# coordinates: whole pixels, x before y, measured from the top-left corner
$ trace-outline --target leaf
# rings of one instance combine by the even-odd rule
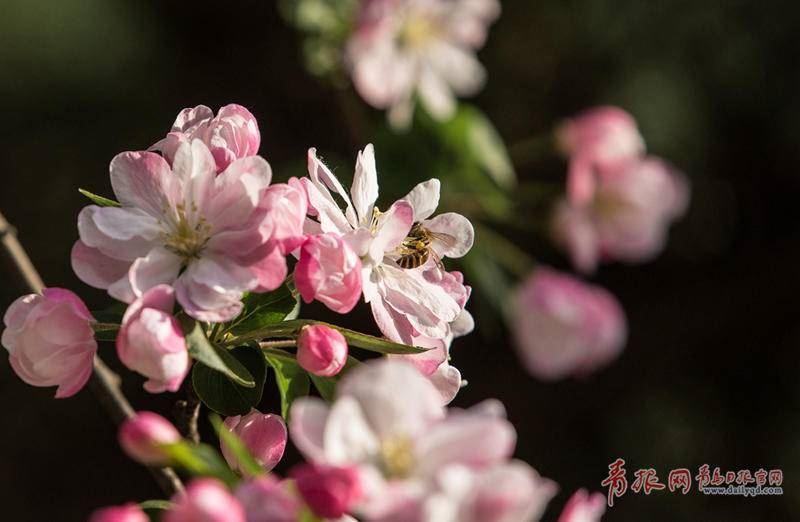
[[[181,441],[171,444],[160,446],[169,456],[173,465],[181,468],[193,476],[209,476],[217,478],[231,487],[238,482],[238,478],[228,466],[221,454],[214,448],[206,444],[193,444],[187,441]]]
[[[139,503],[139,507],[144,510],[167,510],[171,508],[172,504],[170,501],[161,499],[155,499],[143,501]]]
[[[209,341],[200,324],[193,321],[187,321],[185,317],[182,324],[186,336],[186,340],[190,356],[206,366],[223,374],[236,383],[247,388],[252,388],[256,386],[255,380],[248,370],[234,357],[226,350]]]
[[[299,306],[299,302],[286,285],[282,285],[274,291],[265,293],[250,293],[243,300],[244,307],[242,313],[233,322],[229,332],[237,335],[282,321],[294,311]]]
[[[309,377],[320,394],[321,397],[328,402],[333,402],[335,395],[335,391],[339,381],[349,370],[362,363],[350,355],[348,357],[347,361],[344,367],[337,375],[330,377],[325,377],[319,376],[309,373]]]
[[[263,475],[265,471],[239,437],[225,426],[219,416],[212,414],[209,419],[217,434],[221,442],[225,444],[237,460],[241,468],[247,475],[254,476]]]
[[[262,396],[267,370],[266,363],[260,349],[252,346],[240,346],[227,353],[243,365],[253,377],[255,386],[251,387],[243,387],[233,381],[224,374],[209,367],[203,363],[195,363],[192,373],[192,384],[195,391],[204,404],[217,413],[228,416],[245,414],[260,403]]]
[[[122,206],[118,202],[108,198],[101,196],[95,194],[85,189],[79,188],[78,190],[81,194],[89,199],[94,203],[99,206],[103,206],[104,207],[108,206],[117,207]]]
[[[291,405],[296,398],[308,395],[310,388],[310,383],[308,375],[298,364],[296,360],[289,354],[284,355],[280,355],[273,351],[263,356],[275,372],[277,385],[281,396],[281,409],[282,415],[288,422],[288,416]]]

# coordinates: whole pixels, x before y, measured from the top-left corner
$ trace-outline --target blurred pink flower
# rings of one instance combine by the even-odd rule
[[[605,495],[598,493],[589,494],[584,488],[576,491],[568,501],[559,517],[558,522],[599,522],[606,510],[606,499]]]
[[[592,273],[600,260],[618,260],[630,262],[641,262],[651,259],[663,249],[669,225],[685,212],[689,197],[688,186],[683,176],[658,158],[646,157],[619,162],[594,174],[594,189],[585,203],[574,203],[567,199],[558,204],[554,217],[553,228],[555,239],[566,247],[576,268],[585,273]]]
[[[316,464],[301,464],[293,468],[290,474],[300,495],[314,514],[327,519],[337,519],[347,513],[361,497],[362,491],[359,475],[356,468],[331,466]]]
[[[64,398],[74,395],[85,385],[93,371],[93,361],[97,348],[92,325],[94,319],[81,299],[71,291],[59,288],[46,288],[40,294],[31,294],[20,297],[11,304],[4,315],[5,328],[2,334],[2,345],[8,350],[10,365],[18,376],[29,385],[44,387],[57,385],[56,398]]]
[[[271,289],[282,282],[262,278],[272,270],[286,272],[283,255],[267,255],[274,224],[266,223],[268,212],[260,204],[271,177],[271,170],[265,159],[255,156],[235,160],[217,177],[214,160],[206,145],[197,140],[179,145],[171,168],[163,158],[151,152],[126,152],[115,157],[111,164],[111,182],[121,207],[87,206],[79,215],[78,226],[81,239],[73,250],[73,267],[80,278],[90,286],[106,289],[112,297],[130,303],[150,288],[162,283],[174,285],[177,299],[189,316],[202,321],[219,322],[230,320],[242,310],[241,298],[246,291]],[[306,211],[303,205],[296,212]]]
[[[228,491],[222,483],[215,479],[207,478],[199,478],[193,480],[186,488],[185,492],[178,492],[172,499],[173,505],[162,517],[163,522],[250,522],[246,517],[244,509],[237,499]]]
[[[287,440],[287,431],[285,423],[279,415],[269,414],[264,414],[257,410],[253,409],[246,416],[239,415],[225,418],[224,425],[233,433],[238,436],[257,461],[268,471],[274,468],[280,461],[284,453]],[[221,441],[221,452],[232,470],[241,471],[241,465],[225,443]]]
[[[294,272],[297,289],[305,302],[318,300],[337,313],[347,313],[355,306],[361,296],[362,286],[361,274],[362,268],[361,261],[340,235],[330,233],[308,236],[300,249],[300,256]]]
[[[569,158],[568,191],[570,201],[577,204],[586,203],[593,195],[595,188],[595,177],[598,170],[604,170],[620,162],[639,157],[645,151],[645,144],[633,117],[622,109],[611,106],[602,106],[590,109],[563,123],[556,132],[559,147]]]
[[[545,380],[557,380],[571,375],[580,376],[588,374],[607,364],[621,352],[626,339],[626,323],[624,313],[614,296],[602,288],[584,283],[570,276],[545,267],[539,267],[518,289],[512,305],[511,318],[516,347],[523,364],[532,375]]]
[[[221,107],[216,117],[210,108],[202,105],[184,109],[179,113],[168,136],[151,146],[150,150],[160,151],[171,165],[181,144],[190,142],[195,139],[203,141],[213,155],[216,165],[216,172],[223,172],[234,160],[257,155],[260,144],[260,135],[256,118],[245,108],[235,103]]]
[[[128,456],[139,463],[150,466],[163,466],[168,462],[169,457],[160,446],[177,442],[181,440],[181,436],[175,426],[162,416],[152,412],[140,411],[121,425],[118,434],[119,444]]]
[[[247,522],[297,522],[303,507],[303,503],[294,493],[293,488],[288,481],[279,481],[272,475],[268,475],[251,479],[238,486],[235,495],[245,510]]]
[[[307,325],[302,328],[297,339],[297,361],[302,368],[315,375],[328,377],[338,374],[347,362],[348,352],[348,345],[344,337],[338,330],[322,325]]]
[[[124,505],[108,507],[94,511],[90,517],[88,522],[149,522],[150,519],[138,505],[134,503],[129,503]]]
[[[117,354],[124,365],[148,378],[143,387],[152,394],[167,391],[175,392],[179,389],[190,368],[190,360],[183,332],[177,320],[172,314],[175,301],[175,293],[171,286],[160,284],[149,289],[129,306],[123,318],[122,325],[116,339]]]
[[[355,87],[363,98],[376,108],[389,109],[389,121],[397,127],[406,127],[410,122],[413,112],[414,95],[418,94],[429,113],[440,120],[449,118],[455,111],[455,95],[468,96],[476,93],[484,85],[485,73],[474,52],[484,45],[489,25],[500,15],[500,3],[496,0],[367,0],[362,2],[358,24],[348,43],[347,54]]]

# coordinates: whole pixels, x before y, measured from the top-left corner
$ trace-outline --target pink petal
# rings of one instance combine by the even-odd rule
[[[106,289],[120,279],[126,276],[131,262],[114,259],[105,255],[98,249],[90,247],[78,239],[71,250],[71,262],[73,270],[81,281],[95,288]]]
[[[455,213],[443,213],[430,220],[425,220],[424,227],[432,232],[443,234],[452,238],[452,244],[445,243],[437,239],[432,243],[433,247],[439,255],[454,258],[463,257],[472,247],[474,240],[474,230],[470,221],[462,215]]]
[[[150,152],[125,152],[116,156],[112,161],[110,167],[111,183],[115,194],[122,206],[142,209],[151,216],[161,216],[165,208],[171,208],[178,200],[178,189],[167,161],[157,154]]]

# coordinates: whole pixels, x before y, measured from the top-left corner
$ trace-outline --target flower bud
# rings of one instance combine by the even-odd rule
[[[362,287],[361,270],[361,261],[358,256],[340,236],[333,234],[323,234],[308,237],[301,247],[300,257],[295,269],[295,282],[304,301],[308,303],[317,299],[333,311],[340,313],[348,313],[360,299]]]
[[[172,499],[173,505],[162,518],[163,522],[246,522],[244,509],[237,499],[228,491],[222,483],[215,479],[208,478],[194,479],[186,488],[185,492],[178,492]]]
[[[136,503],[129,503],[124,505],[108,507],[94,511],[90,517],[89,522],[149,522],[149,518]]]
[[[119,443],[127,455],[138,462],[151,466],[162,466],[168,462],[169,457],[160,446],[177,442],[181,440],[181,436],[177,429],[167,419],[153,412],[143,411],[137,413],[134,417],[125,421],[120,428],[118,435]]]
[[[282,458],[287,440],[287,429],[283,420],[280,416],[272,414],[264,414],[254,409],[245,416],[234,416],[226,418],[224,422],[225,426],[237,436],[261,465],[268,471],[274,468]],[[225,443],[221,441],[221,450],[225,459],[233,470],[241,471],[241,465]]]
[[[71,291],[59,288],[47,288],[40,294],[30,294],[19,298],[11,304],[4,316],[5,329],[2,334],[2,345],[8,350],[11,367],[22,380],[31,385],[43,387],[57,385],[56,398],[64,398],[74,395],[86,384],[93,370],[93,360],[97,347],[91,323],[95,321],[83,301]]]
[[[303,508],[302,503],[287,480],[278,481],[273,474],[250,479],[237,487],[235,495],[245,510],[247,522],[295,522],[300,519]]]
[[[123,318],[122,326],[116,340],[117,353],[122,363],[129,368],[149,378],[143,387],[152,394],[166,391],[177,391],[189,370],[190,362],[183,333],[177,320],[171,314],[174,303],[174,291],[171,286],[162,284],[148,290],[129,306]]]
[[[297,360],[299,365],[307,371],[315,375],[328,377],[338,374],[346,363],[348,355],[348,345],[343,335],[335,329],[322,325],[309,325],[302,328],[297,339]]]
[[[362,487],[357,469],[353,467],[341,467],[324,465],[302,464],[293,469],[290,475],[295,481],[297,489],[310,509],[317,515],[329,519],[336,519],[343,516],[360,498],[362,494]]]
[[[600,493],[596,493],[590,494],[586,489],[580,489],[573,494],[566,504],[557,522],[599,522],[606,510],[606,499],[604,495]]]

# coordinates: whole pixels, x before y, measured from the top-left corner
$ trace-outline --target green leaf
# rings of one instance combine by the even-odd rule
[[[202,402],[212,410],[223,415],[229,416],[246,414],[260,403],[262,396],[267,370],[266,363],[260,349],[252,346],[240,346],[227,353],[240,363],[252,376],[256,386],[250,387],[241,386],[222,373],[213,369],[202,363],[195,364],[192,373],[192,384],[195,391]]]
[[[172,504],[170,501],[161,499],[155,499],[143,501],[139,503],[139,507],[144,510],[167,510],[171,508]]]
[[[322,398],[328,402],[332,402],[335,396],[335,391],[339,381],[349,370],[362,363],[350,355],[347,360],[347,361],[344,367],[337,375],[330,377],[323,377],[308,373],[309,377],[320,394]]]
[[[183,326],[189,353],[191,357],[202,363],[206,366],[223,374],[234,382],[247,388],[252,388],[256,386],[255,380],[246,367],[242,364],[226,350],[209,341],[200,324],[193,321],[187,321],[184,317]]]
[[[219,479],[228,485],[233,486],[238,482],[238,478],[228,466],[221,454],[214,448],[206,444],[193,444],[187,441],[181,441],[171,444],[162,445],[162,448],[169,456],[173,465],[181,468],[193,476],[211,476]]]
[[[262,327],[282,321],[299,307],[299,301],[285,284],[272,292],[248,294],[243,300],[244,306],[242,313],[234,320],[229,331],[235,335],[242,334]]]
[[[209,419],[217,434],[221,442],[225,444],[230,451],[235,457],[244,473],[251,476],[264,475],[264,469],[258,462],[240,438],[225,426],[219,416],[212,414]]]
[[[494,180],[500,186],[506,189],[512,189],[516,184],[516,175],[506,147],[501,137],[489,119],[480,111],[473,107],[464,107],[462,114],[468,119],[466,131],[466,138],[469,149],[477,161]]]
[[[99,206],[103,206],[104,207],[108,206],[117,207],[122,206],[118,202],[108,198],[101,196],[95,194],[85,189],[79,188],[78,190],[81,194],[89,199],[94,203]]]
[[[275,372],[277,385],[281,396],[281,410],[283,418],[288,420],[288,416],[291,405],[296,398],[308,395],[310,388],[310,383],[308,374],[300,367],[295,359],[289,354],[284,355],[276,353],[277,351],[274,350],[264,356]]]

